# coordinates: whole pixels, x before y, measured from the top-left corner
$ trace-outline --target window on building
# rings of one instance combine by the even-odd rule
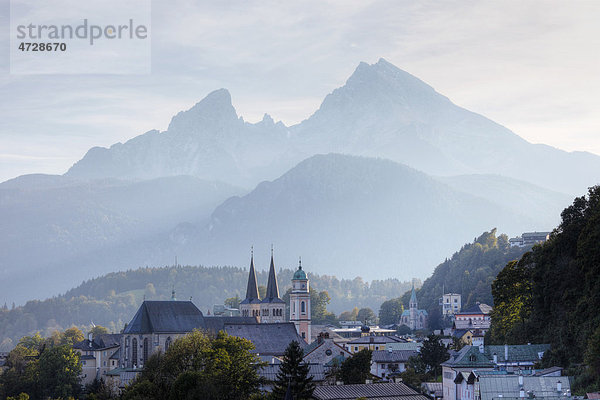
[[[137,365],[138,363],[138,343],[136,338],[133,338],[132,341],[132,361],[133,365]]]
[[[301,335],[304,340],[306,337],[305,331],[304,333],[303,331]]]
[[[82,362],[82,365],[86,365],[86,361],[84,359]]]
[[[293,309],[294,314],[296,311],[295,303],[296,304],[295,302],[294,302],[292,303]]]
[[[171,337],[167,337],[167,338],[165,342],[165,350],[168,350],[170,346],[172,341]]]
[[[305,303],[303,300],[301,303],[301,313],[305,314],[304,313],[306,312],[305,307]]]
[[[148,338],[144,338],[143,343],[143,359],[144,365],[148,359],[149,353],[149,340]]]
[[[325,353],[327,356],[331,356],[332,355],[332,351],[331,349],[327,349],[325,352]]]

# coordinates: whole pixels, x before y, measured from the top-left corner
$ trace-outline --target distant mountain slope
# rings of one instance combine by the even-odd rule
[[[388,158],[434,175],[481,174],[498,174],[522,180],[563,193],[575,194],[600,181],[600,157],[587,153],[576,152],[568,153],[548,146],[531,144],[504,127],[484,117],[457,106],[424,82],[382,59],[372,65],[361,63],[344,86],[327,95],[320,107],[309,119],[289,128],[272,120],[268,115],[258,124],[245,123],[236,113],[229,94],[225,89],[216,90],[189,110],[176,115],[165,132],[151,131],[122,144],[118,143],[108,148],[93,148],[67,172],[67,176],[83,178],[113,177],[124,178],[149,178],[183,174],[250,187],[263,180],[277,177],[302,160],[313,155],[333,152],[346,154]]]
[[[85,181],[59,176],[27,175],[0,184],[0,280],[11,285],[2,285],[2,294],[8,300],[22,301],[37,295],[49,295],[61,289],[46,287],[57,278],[72,286],[68,279],[77,276],[76,271],[86,271],[85,277],[89,277],[91,272],[86,264],[81,263],[83,257],[95,254],[98,260],[106,260],[106,256],[98,256],[99,252],[109,253],[111,248],[147,238],[171,229],[180,222],[199,223],[209,216],[214,207],[231,195],[239,194],[243,191],[222,183],[204,181],[193,177],[169,177],[146,181],[123,181],[112,179]],[[102,272],[114,266],[104,265]],[[115,257],[125,257],[122,252]]]
[[[529,229],[546,230],[550,231],[560,223],[560,211],[570,203],[570,196],[565,194],[545,189],[527,182],[496,175],[460,175],[449,177],[438,177],[437,179],[445,183],[454,189],[474,195],[504,206],[521,215],[536,216],[539,225]],[[516,234],[521,232],[506,232]]]
[[[206,264],[216,263],[238,265],[246,261],[246,254],[241,249],[274,242],[279,261],[292,266],[298,255],[303,255],[318,271],[347,277],[357,275],[369,278],[426,276],[430,268],[456,249],[468,238],[476,236],[486,226],[496,226],[503,230],[517,232],[539,224],[534,216],[521,215],[488,200],[457,191],[418,171],[390,161],[334,154],[314,156],[304,161],[275,181],[262,183],[246,196],[230,198],[215,210],[207,227],[191,233],[176,251],[187,258],[195,258]]]

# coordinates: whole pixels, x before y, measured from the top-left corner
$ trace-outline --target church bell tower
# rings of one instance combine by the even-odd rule
[[[292,280],[292,291],[290,295],[290,322],[293,322],[296,328],[298,333],[307,343],[311,343],[311,307],[309,287],[309,281],[306,274],[302,268],[301,261],[300,259],[298,269],[294,274]]]

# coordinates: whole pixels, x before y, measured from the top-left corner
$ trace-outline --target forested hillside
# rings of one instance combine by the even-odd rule
[[[598,390],[600,385],[600,297],[600,186],[589,188],[588,197],[577,197],[571,205],[561,213],[562,223],[553,233],[551,239],[542,246],[536,246],[518,261],[507,264],[491,287],[496,305],[492,315],[493,321],[490,339],[496,343],[552,343],[552,348],[544,357],[544,364],[583,368],[585,373],[579,375],[576,386],[580,392]]]
[[[0,311],[0,351],[10,350],[20,337],[40,331],[44,335],[75,325],[85,330],[93,323],[107,327],[111,332],[118,332],[133,316],[143,299],[161,300],[170,299],[173,288],[179,300],[191,299],[206,314],[214,304],[223,304],[225,299],[237,296],[244,298],[248,274],[248,270],[231,267],[212,267],[175,266],[160,268],[145,268],[109,274],[88,281],[60,296],[42,301],[38,300],[29,301],[23,306],[10,309],[5,305]],[[410,283],[392,279],[365,282],[359,277],[352,280],[339,279],[334,276],[311,274],[309,271],[310,286],[317,291],[327,291],[332,299],[327,310],[337,313],[356,307],[370,307],[376,310],[382,302],[390,298],[396,297],[410,289]],[[280,295],[284,295],[291,282],[293,270],[281,268],[278,272]],[[267,271],[258,271],[257,278],[259,285],[266,285]]]
[[[494,305],[491,290],[491,284],[496,276],[509,261],[519,259],[528,248],[510,247],[507,236],[503,234],[496,236],[496,228],[488,232],[485,232],[471,243],[465,245],[449,259],[437,266],[433,274],[423,282],[421,289],[417,291],[419,307],[428,311],[430,328],[437,329],[441,327],[441,309],[438,302],[443,293],[458,293],[462,295],[462,305],[464,309],[478,302]],[[398,302],[407,309],[410,295],[407,291]]]

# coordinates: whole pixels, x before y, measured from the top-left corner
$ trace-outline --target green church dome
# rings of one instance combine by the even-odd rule
[[[292,279],[295,280],[307,280],[307,278],[306,274],[302,269],[301,265],[296,272],[294,274]]]

